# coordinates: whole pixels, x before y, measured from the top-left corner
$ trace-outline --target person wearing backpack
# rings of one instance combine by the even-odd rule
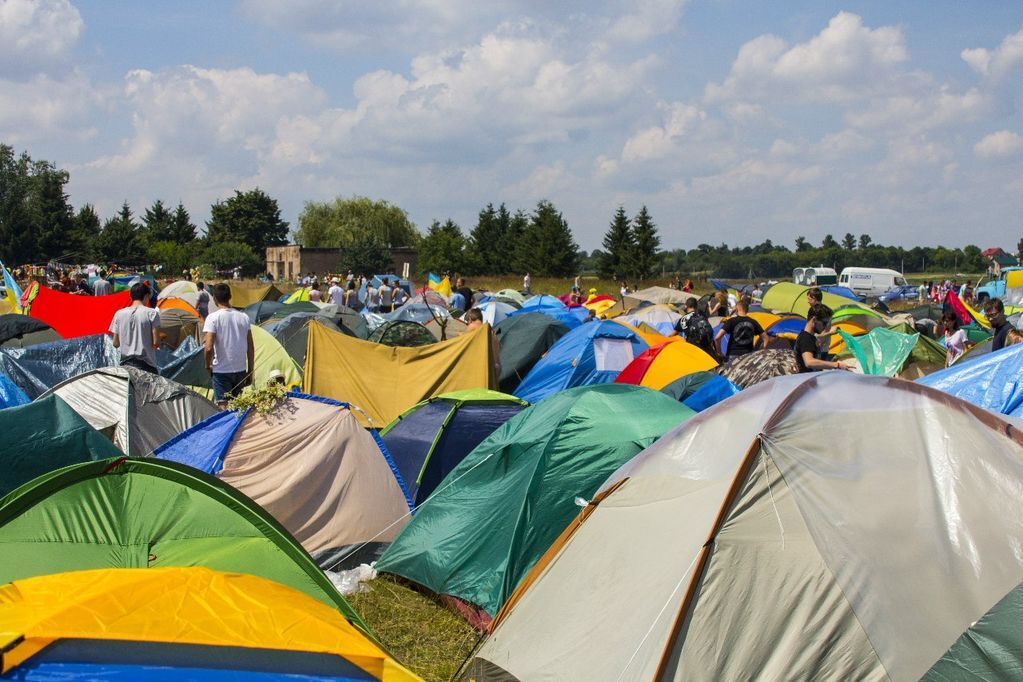
[[[748,302],[744,297],[735,305],[735,315],[725,320],[715,337],[715,345],[720,348],[721,341],[725,334],[730,335],[726,359],[730,360],[753,352],[766,346],[767,337],[761,325],[754,319],[748,316]]]

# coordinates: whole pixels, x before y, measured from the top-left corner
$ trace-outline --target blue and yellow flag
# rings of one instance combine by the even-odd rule
[[[4,284],[6,291],[6,299],[14,312],[21,313],[22,309],[20,303],[23,292],[10,272],[0,260],[0,267],[3,271]]]
[[[453,294],[450,281],[448,277],[441,277],[433,273],[429,273],[427,287],[435,291],[445,298],[449,300]]]

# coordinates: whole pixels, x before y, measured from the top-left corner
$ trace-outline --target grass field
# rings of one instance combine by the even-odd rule
[[[364,584],[369,590],[345,597],[361,615],[380,640],[399,661],[429,682],[450,680],[477,644],[480,634],[456,614],[423,595],[388,577],[380,577]]]

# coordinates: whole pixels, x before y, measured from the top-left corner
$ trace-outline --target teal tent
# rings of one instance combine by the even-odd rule
[[[33,402],[0,411],[0,495],[4,495],[39,476],[67,465],[121,455],[121,451],[106,437],[91,426],[62,399],[54,394]],[[102,400],[104,396],[96,396],[97,400]]]
[[[518,413],[483,441],[452,470],[379,560],[376,569],[405,577],[439,594],[450,595],[479,608],[492,617],[530,569],[580,511],[577,500],[589,500],[611,473],[669,430],[693,415],[693,411],[663,393],[645,387],[622,384],[604,384],[568,389]]]

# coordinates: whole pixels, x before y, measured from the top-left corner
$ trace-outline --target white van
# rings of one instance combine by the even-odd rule
[[[838,275],[834,269],[822,266],[816,267],[796,268],[793,272],[793,282],[800,285],[807,286],[824,286],[837,284],[838,280]]]
[[[869,297],[878,297],[897,286],[905,286],[907,282],[902,274],[890,269],[855,267],[848,267],[843,269],[839,278],[839,285],[849,288],[858,295]]]

